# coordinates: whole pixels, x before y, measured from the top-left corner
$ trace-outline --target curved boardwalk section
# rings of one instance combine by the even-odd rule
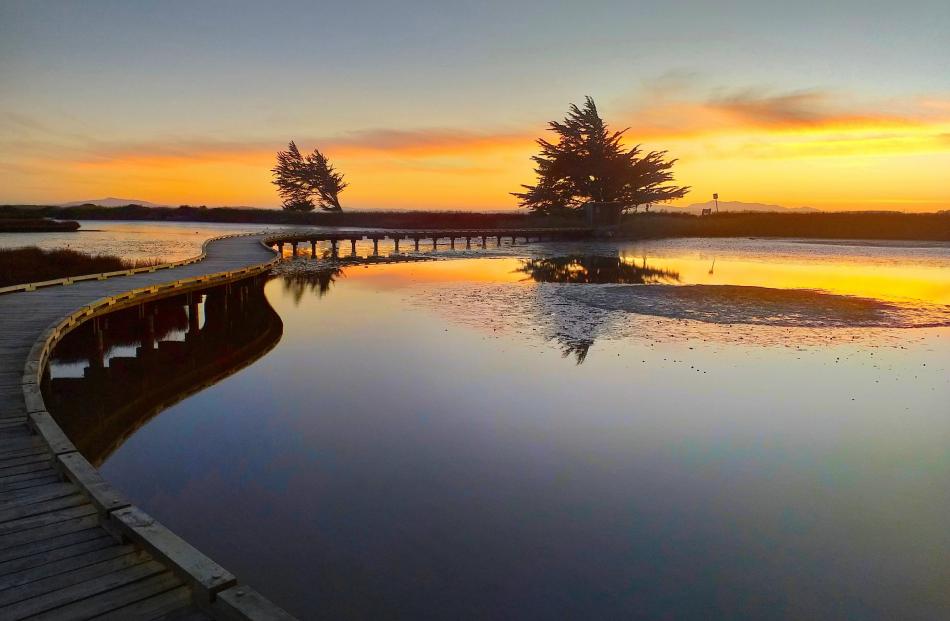
[[[278,619],[291,617],[251,589],[237,583],[235,577],[122,498],[77,451],[46,411],[38,386],[52,346],[65,333],[86,320],[115,309],[198,288],[235,281],[267,269],[277,259],[261,242],[262,236],[236,236],[207,243],[204,260],[170,269],[0,295],[0,546],[0,619],[79,619],[100,618],[123,619]]]

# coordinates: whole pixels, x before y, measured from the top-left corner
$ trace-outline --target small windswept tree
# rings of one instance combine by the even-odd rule
[[[592,201],[620,204],[624,210],[641,205],[667,201],[685,196],[690,188],[672,185],[672,168],[677,160],[665,160],[666,151],[655,151],[643,154],[639,144],[629,149],[623,146],[622,139],[626,131],[612,131],[600,117],[593,99],[586,96],[583,109],[573,103],[564,122],[551,121],[548,128],[558,136],[557,142],[537,139],[542,151],[533,158],[538,179],[536,185],[523,185],[526,191],[511,193],[520,199],[520,203],[534,212],[547,215],[570,212],[582,208],[585,203]]]
[[[274,175],[273,183],[277,186],[278,192],[283,200],[283,209],[295,211],[312,211],[317,206],[326,211],[342,212],[339,195],[347,186],[343,174],[334,169],[328,158],[316,148],[310,155],[303,156],[294,141],[290,141],[286,151],[278,151],[276,158],[277,162],[272,171]]]

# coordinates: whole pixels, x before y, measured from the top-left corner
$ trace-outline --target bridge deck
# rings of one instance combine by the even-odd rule
[[[265,264],[275,256],[259,243],[260,237],[235,237],[210,243],[204,261],[167,270],[0,295],[0,516],[0,618],[84,619],[88,618],[199,619],[225,612],[266,604],[250,591],[238,590],[239,604],[221,588],[215,605],[196,606],[198,588],[170,557],[193,554],[185,543],[170,538],[137,509],[120,504],[104,508],[92,489],[105,489],[105,483],[87,480],[98,476],[78,453],[52,447],[32,430],[23,391],[24,366],[34,344],[48,328],[84,305],[134,289]],[[234,587],[234,578],[228,583],[217,573],[217,587]],[[192,558],[204,559],[195,550]]]

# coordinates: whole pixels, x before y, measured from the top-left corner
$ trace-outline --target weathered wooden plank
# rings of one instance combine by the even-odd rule
[[[44,440],[49,449],[52,453],[57,455],[76,451],[75,447],[49,413],[45,411],[33,412],[29,414],[29,423]]]
[[[0,577],[0,599],[5,590],[61,574],[77,570],[106,561],[125,556],[136,552],[135,547],[130,545],[112,545],[51,562],[40,566],[21,570]]]
[[[126,536],[140,544],[155,556],[172,566],[179,575],[196,589],[198,596],[209,603],[215,593],[236,584],[236,578],[222,567],[166,528],[153,518],[137,508],[132,506],[114,512],[110,515],[115,521],[117,528]]]
[[[47,533],[46,537],[36,539],[0,550],[0,562],[5,562],[39,554],[47,551],[56,550],[77,543],[95,538],[106,534],[99,524],[98,519],[80,518],[87,521],[78,528],[64,527],[62,533],[57,532]]]
[[[42,458],[41,460],[29,462],[24,464],[13,465],[6,467],[0,467],[0,483],[10,477],[17,475],[35,472],[37,471],[51,469],[51,462]]]
[[[190,589],[183,585],[133,603],[115,609],[100,616],[96,616],[97,621],[125,621],[129,619],[154,619],[165,618],[173,613],[191,611],[198,612],[193,608]],[[161,575],[162,580],[167,580],[167,576]]]
[[[36,621],[70,621],[74,619],[84,619],[94,616],[97,620],[103,614],[112,612],[126,605],[165,593],[176,588],[181,588],[181,582],[171,572],[166,572],[124,585],[91,598],[78,601],[73,604],[44,613],[36,617],[30,617]],[[124,619],[137,618],[156,618],[144,616],[139,617],[123,616],[116,617]],[[189,618],[206,620],[208,618],[199,614],[198,618],[190,615]],[[190,613],[197,613],[196,609],[190,608]],[[160,618],[168,619],[170,615],[164,615]]]
[[[94,508],[90,504],[91,515],[86,515],[68,520],[0,536],[0,551],[62,535],[99,525],[99,518]],[[4,560],[4,555],[0,552],[0,560]]]
[[[72,483],[59,482],[49,484],[20,490],[16,490],[0,493],[0,507],[7,509],[19,506],[30,504],[76,493],[77,489]]]
[[[32,435],[22,438],[16,438],[0,439],[0,453],[6,452],[8,450],[14,450],[26,447],[40,447],[44,446],[42,439],[34,435]]]
[[[13,482],[6,482],[0,486],[0,493],[11,491],[22,490],[45,485],[56,482],[60,482],[62,479],[58,473],[55,472],[33,478],[28,478]]]
[[[47,452],[35,452],[35,453],[24,455],[8,456],[4,459],[0,460],[0,477],[5,473],[11,472],[7,469],[19,466],[38,463],[43,464],[47,464],[51,462],[51,455]]]
[[[54,476],[59,478],[59,474],[56,470],[49,466],[27,472],[9,475],[4,477],[0,477],[0,491],[5,491],[11,489],[18,489],[22,487],[20,483],[37,479],[43,479],[50,476]]]
[[[77,492],[71,495],[54,498],[35,503],[27,504],[0,509],[0,525],[10,522],[19,522],[24,519],[73,507],[80,506],[89,503],[88,498]]]
[[[116,540],[97,527],[94,532],[96,536],[86,540],[19,558],[0,563],[0,576],[5,576],[12,573],[40,566],[70,557],[104,548],[118,546]]]
[[[79,453],[66,453],[57,457],[63,471],[70,480],[80,487],[96,508],[103,513],[130,506],[130,504],[117,490],[104,480],[97,470]]]
[[[50,453],[45,446],[25,446],[24,448],[5,450],[0,449],[0,466],[6,465],[20,458],[36,455],[45,455]]]
[[[31,580],[26,583],[0,590],[0,609],[5,606],[50,593],[100,577],[117,572],[151,561],[150,557],[144,551],[136,551],[132,546],[127,546],[124,554],[97,562],[80,566],[71,570]]]
[[[163,580],[161,586],[167,591],[176,586],[172,576],[161,564],[154,561],[147,561],[130,566],[55,590],[11,604],[3,612],[5,617],[11,619],[21,619],[47,612],[50,613],[37,618],[54,619],[76,619],[88,618],[98,613],[78,613],[74,610],[54,610],[83,600],[87,605],[96,606],[100,595],[149,577],[164,573],[171,579]],[[97,606],[107,606],[106,612],[131,602],[123,601],[121,592],[101,602]],[[137,600],[143,598],[140,592],[135,594]],[[155,585],[145,585],[154,591]]]
[[[24,422],[12,427],[0,429],[0,438],[6,439],[7,438],[22,438],[29,437],[31,433],[27,424]]]
[[[239,621],[293,621],[294,617],[271,602],[255,590],[243,585],[237,585],[218,593],[211,607],[211,611],[216,619]]]
[[[29,530],[94,514],[96,513],[96,508],[90,503],[84,502],[77,506],[73,506],[36,515],[29,516],[0,523],[0,538],[12,534],[27,533]]]

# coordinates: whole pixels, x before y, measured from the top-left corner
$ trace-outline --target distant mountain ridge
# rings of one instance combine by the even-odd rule
[[[139,199],[131,199],[110,197],[72,202],[59,204],[62,207],[75,207],[90,204],[105,207],[119,207],[131,204],[139,205],[147,207],[162,207],[162,205]]]
[[[778,205],[758,203],[750,203],[738,201],[719,201],[718,208],[720,212],[754,212],[758,213],[777,212],[811,213],[818,212],[818,209],[806,206],[796,207],[789,207]],[[678,207],[662,206],[661,209],[672,212],[685,212],[695,214],[700,214],[703,209],[712,209],[714,213],[716,210],[716,205],[714,199],[703,203],[695,203],[685,207]]]

